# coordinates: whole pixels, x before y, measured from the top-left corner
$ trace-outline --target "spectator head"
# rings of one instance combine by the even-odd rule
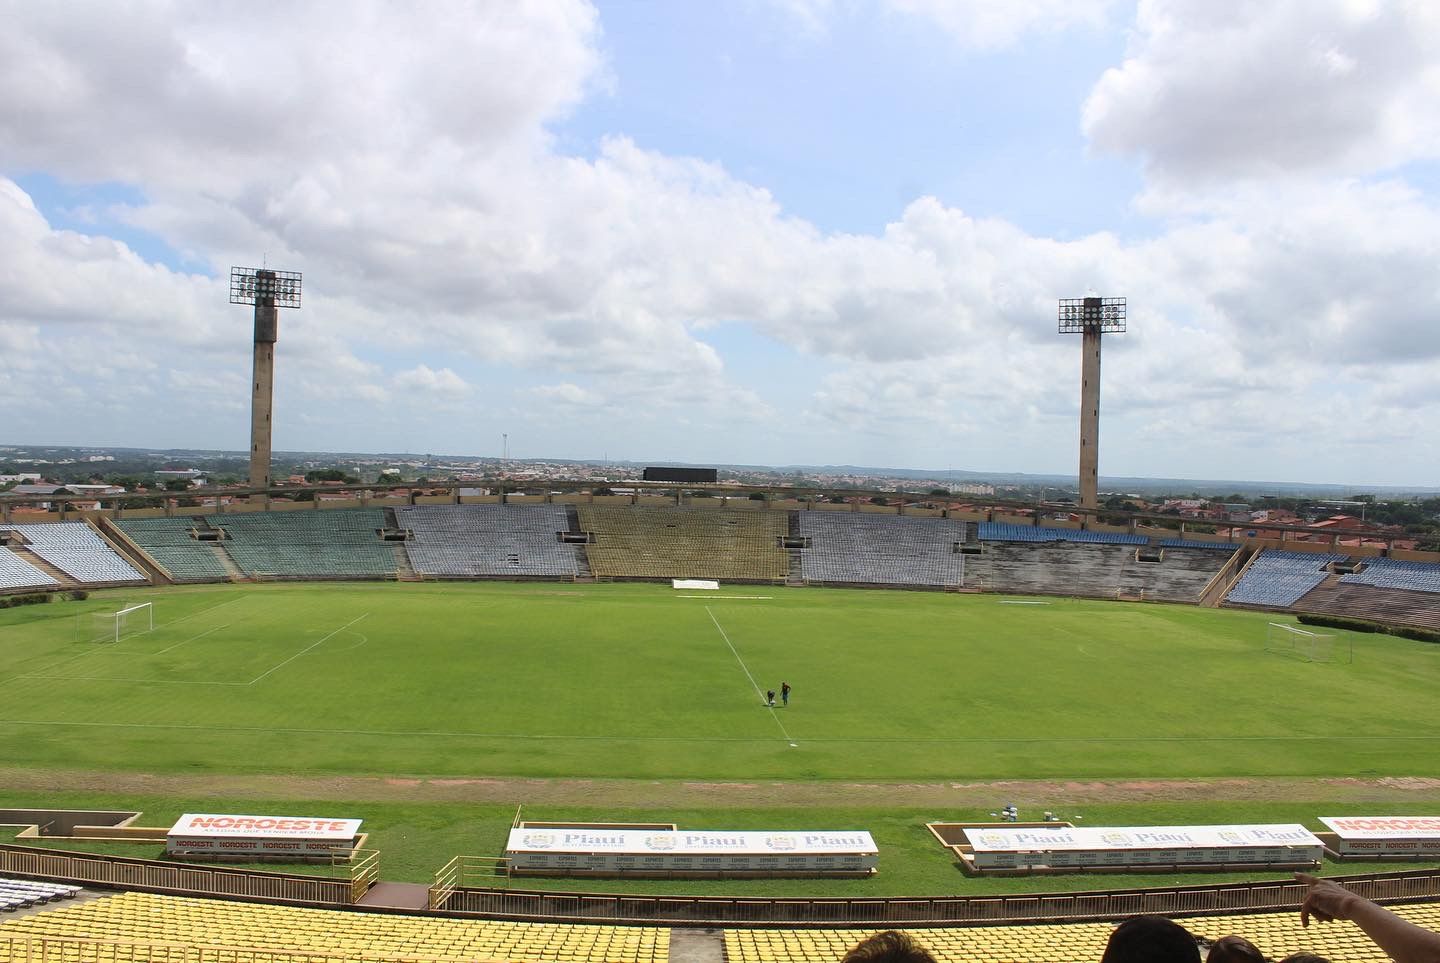
[[[1327,958],[1315,954],[1303,952],[1297,952],[1281,960],[1280,963],[1331,963]]]
[[[863,940],[850,949],[843,958],[842,963],[937,963],[929,951],[906,934],[892,930],[877,933]]]
[[[1241,936],[1231,935],[1220,938],[1212,944],[1206,957],[1206,963],[1266,963],[1266,958],[1253,943]]]
[[[1167,918],[1155,916],[1134,916],[1123,921],[1113,930],[1102,958],[1102,963],[1199,963],[1199,950],[1194,937],[1183,927]]]

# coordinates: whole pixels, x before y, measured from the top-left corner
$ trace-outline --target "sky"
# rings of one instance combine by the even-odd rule
[[[232,265],[304,272],[304,305],[280,312],[274,438],[275,449],[494,455],[560,458],[1073,473],[1078,459],[1079,338],[1057,334],[1056,299],[1092,295],[1128,297],[1128,331],[1104,339],[1100,474],[1436,486],[1440,472],[1440,5],[1424,0],[720,0],[710,3],[477,0],[473,2],[0,2],[0,443],[246,449],[248,443],[252,316],[227,298]]]

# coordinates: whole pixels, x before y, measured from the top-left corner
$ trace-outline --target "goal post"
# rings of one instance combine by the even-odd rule
[[[1289,656],[1309,662],[1342,662],[1348,664],[1353,662],[1353,644],[1348,636],[1341,637],[1332,633],[1318,632],[1283,623],[1267,622],[1265,648],[1267,652]]]
[[[152,631],[154,627],[153,602],[124,604],[120,609],[114,611],[90,613],[88,619],[82,616],[83,640],[92,643],[119,642],[126,638]]]

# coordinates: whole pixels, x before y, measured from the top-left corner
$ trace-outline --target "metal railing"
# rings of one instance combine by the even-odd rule
[[[457,877],[445,892],[444,903],[434,907],[453,914],[561,922],[595,922],[686,925],[778,925],[836,927],[908,925],[972,925],[989,923],[1066,922],[1115,919],[1136,914],[1178,916],[1295,909],[1303,897],[1305,885],[1291,880],[1098,892],[880,899],[757,899],[599,894],[466,888]],[[1377,903],[1440,899],[1440,870],[1431,869],[1364,876],[1331,877]]]
[[[300,874],[267,873],[224,866],[183,863],[42,849],[17,844],[0,844],[0,875],[26,876],[80,884],[92,884],[147,891],[251,898],[296,903],[349,906],[354,900],[357,883],[352,871],[341,877],[308,876]],[[366,864],[378,873],[378,855]]]
[[[454,915],[546,921],[687,925],[776,925],[807,926],[972,925],[988,923],[1063,922],[1113,919],[1140,913],[1176,916],[1293,909],[1299,905],[1306,887],[1292,880],[1066,893],[859,899],[776,899],[557,892],[497,888],[485,883],[502,875],[508,880],[508,862],[501,857],[455,857],[434,875],[428,909]],[[0,874],[157,892],[207,895],[315,905],[352,906],[379,877],[379,853],[359,850],[343,876],[318,877],[50,850],[0,843]],[[1440,868],[1331,878],[1370,900],[1387,903],[1440,899]]]
[[[332,863],[332,867],[348,868],[350,883],[350,903],[358,903],[372,885],[379,881],[379,871],[380,855],[379,851],[357,849],[350,852],[348,859],[338,858],[338,863]]]
[[[435,874],[429,890],[428,908],[432,910],[448,910],[452,899],[457,892],[468,892],[477,889],[496,891],[487,883],[498,877],[509,880],[509,860],[504,857],[457,856],[453,858]]]

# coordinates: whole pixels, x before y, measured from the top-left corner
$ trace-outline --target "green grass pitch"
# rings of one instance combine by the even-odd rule
[[[876,780],[1234,776],[1434,775],[1440,768],[1440,721],[1427,711],[1440,676],[1440,647],[1387,637],[1339,634],[1355,651],[1354,663],[1310,663],[1264,653],[1266,614],[1060,599],[1037,605],[1005,605],[999,596],[730,586],[699,599],[665,586],[468,583],[236,586],[101,593],[90,599],[0,611],[0,734],[10,766],[160,772],[252,772],[742,780]],[[85,640],[88,614],[153,599],[157,628],[110,645]],[[778,688],[783,679],[795,686],[789,708],[765,709],[755,688]]]

